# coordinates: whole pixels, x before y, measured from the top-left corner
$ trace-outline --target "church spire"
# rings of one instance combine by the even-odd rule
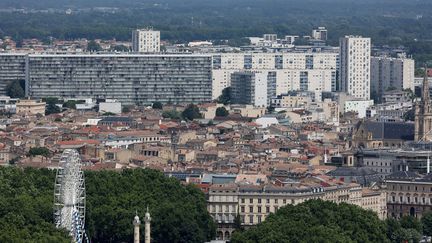
[[[428,77],[428,69],[426,65],[425,66],[425,70],[422,91],[422,103],[427,105],[428,104],[430,103],[429,84]]]

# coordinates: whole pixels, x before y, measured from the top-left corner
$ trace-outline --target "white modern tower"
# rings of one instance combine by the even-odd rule
[[[340,39],[340,90],[359,99],[366,100],[370,100],[370,77],[371,69],[370,71],[371,59],[371,38],[364,38],[360,36],[346,36]]]
[[[149,53],[156,53],[160,52],[160,31],[156,31],[150,28],[146,29],[138,29],[133,31],[132,34],[132,49],[134,52]]]

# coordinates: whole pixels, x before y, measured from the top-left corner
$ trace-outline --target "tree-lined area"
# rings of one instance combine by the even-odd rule
[[[85,172],[87,193],[86,230],[91,242],[133,242],[133,227],[132,222],[136,210],[142,218],[148,206],[152,217],[152,242],[204,242],[214,237],[215,233],[215,225],[207,212],[204,194],[198,189],[192,186],[183,186],[176,179],[165,177],[162,173],[151,170],[136,169],[119,172],[109,171]],[[67,232],[55,228],[53,222],[53,195],[55,175],[55,171],[44,169],[24,169],[12,167],[0,167],[0,242],[71,242]],[[143,226],[141,234],[145,234]]]
[[[87,196],[86,231],[91,242],[133,242],[133,228],[132,221],[136,211],[142,219],[148,206],[152,219],[152,242],[158,243],[173,242],[207,242],[215,237],[215,224],[207,212],[205,195],[193,185],[185,186],[175,179],[165,177],[161,172],[145,169],[134,170],[85,172]],[[298,205],[288,205],[279,209],[276,214],[270,214],[263,223],[245,230],[239,223],[240,217],[236,217],[235,232],[232,238],[233,243],[242,242],[345,242],[419,242],[423,235],[432,235],[432,213],[427,213],[421,220],[406,216],[399,220],[390,219],[382,221],[371,211],[365,210],[357,206],[343,203],[339,204],[320,200],[311,200]],[[71,242],[67,232],[55,228],[53,222],[53,194],[55,170],[8,167],[0,167],[0,242]],[[142,235],[145,227],[141,227]]]

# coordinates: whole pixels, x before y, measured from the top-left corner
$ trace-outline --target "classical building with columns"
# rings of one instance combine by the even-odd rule
[[[235,229],[235,218],[239,217],[243,227],[251,227],[264,221],[270,213],[274,213],[280,208],[286,205],[296,205],[311,199],[320,199],[337,203],[346,203],[353,204],[372,211],[376,212],[378,217],[382,219],[386,218],[386,195],[384,190],[365,190],[359,184],[351,183],[335,183],[334,185],[322,186],[311,182],[315,179],[313,178],[301,186],[297,182],[289,186],[259,185],[219,184],[215,184],[210,187],[208,194],[208,201],[207,208],[210,214],[218,225],[217,234],[217,240],[229,240]]]
[[[394,218],[400,218],[409,215],[420,219],[425,213],[431,210],[432,206],[432,174],[424,175],[425,176],[409,171],[398,171],[386,177],[387,195],[387,204],[388,216]]]

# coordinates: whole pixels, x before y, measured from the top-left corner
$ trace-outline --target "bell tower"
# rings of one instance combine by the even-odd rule
[[[430,100],[429,87],[428,74],[428,70],[425,66],[425,72],[422,87],[422,92],[421,101],[416,102],[415,115],[415,141],[432,141],[432,109]]]

